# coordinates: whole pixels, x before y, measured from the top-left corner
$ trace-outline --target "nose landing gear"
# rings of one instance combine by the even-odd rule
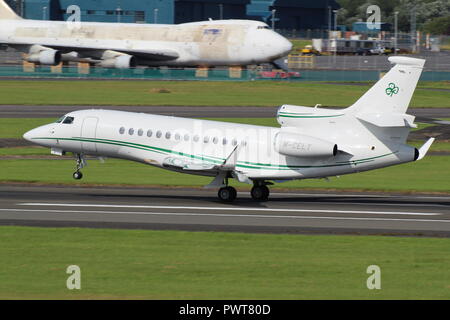
[[[82,179],[83,175],[81,171],[79,171],[87,165],[87,164],[83,154],[75,154],[76,158],[76,170],[73,174],[73,178],[76,180],[78,180]]]

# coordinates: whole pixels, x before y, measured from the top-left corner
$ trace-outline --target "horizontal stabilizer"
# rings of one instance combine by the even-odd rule
[[[414,128],[418,127],[414,124],[415,117],[410,115],[405,114],[391,113],[392,114],[386,113],[366,113],[357,115],[358,119],[372,124],[379,127],[405,127]]]
[[[436,138],[429,138],[425,143],[418,151],[418,156],[416,160],[416,161],[420,160],[424,158],[428,151],[435,139]]]

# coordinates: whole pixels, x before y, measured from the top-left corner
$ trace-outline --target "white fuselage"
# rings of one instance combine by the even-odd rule
[[[284,180],[327,177],[374,169],[415,160],[415,149],[387,136],[380,139],[366,130],[359,120],[340,111],[326,110],[327,115],[296,118],[296,127],[284,126],[280,128],[237,124],[222,122],[107,110],[83,110],[69,113],[65,116],[74,118],[72,124],[57,123],[50,124],[32,130],[24,134],[24,138],[40,145],[63,151],[106,157],[120,158],[171,169],[164,165],[168,158],[176,158],[182,161],[221,165],[238,145],[237,161],[235,170],[252,180]],[[324,157],[297,157],[280,154],[275,147],[277,137],[282,132],[304,134],[326,139],[338,143],[340,151],[335,155]],[[194,171],[176,170],[182,172],[203,175],[215,175],[207,171]],[[282,113],[279,112],[278,122],[283,122]],[[304,144],[301,148],[311,148]]]
[[[292,44],[286,39],[268,28],[265,23],[247,20],[235,20],[207,21],[174,25],[147,24],[74,22],[45,21],[14,19],[12,20],[0,20],[0,42],[17,48],[25,52],[33,45],[57,49],[63,53],[78,52],[81,57],[85,57],[101,59],[104,52],[108,50],[135,55],[140,65],[195,66],[232,65],[245,65],[269,62],[286,55],[292,49]],[[168,52],[178,57],[169,59],[152,59],[151,53]]]

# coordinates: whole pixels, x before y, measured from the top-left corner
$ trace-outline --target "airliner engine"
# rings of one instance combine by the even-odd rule
[[[45,65],[58,65],[61,61],[61,54],[59,51],[51,49],[46,49],[48,50],[44,50],[37,52],[31,52],[28,56],[26,60],[29,62],[39,63]]]
[[[275,141],[275,150],[281,154],[288,156],[301,157],[329,157],[336,156],[338,150],[338,146],[328,141],[313,137],[301,134],[286,132],[281,132],[277,134]]]
[[[115,57],[103,60],[98,64],[102,67],[124,69],[133,68],[137,66],[136,58],[134,56],[123,54],[124,55],[119,55]]]

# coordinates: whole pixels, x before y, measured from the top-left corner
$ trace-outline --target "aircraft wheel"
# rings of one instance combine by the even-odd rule
[[[75,180],[79,180],[82,179],[83,175],[80,171],[75,172],[73,173],[73,177]]]
[[[225,202],[231,202],[235,200],[237,195],[237,192],[235,188],[231,187],[227,186],[229,187],[224,187],[219,189],[218,194],[219,199]]]
[[[268,199],[270,192],[269,188],[267,186],[263,185],[261,186],[254,186],[251,190],[251,198],[252,196],[253,200],[260,201],[264,201],[268,200]]]

